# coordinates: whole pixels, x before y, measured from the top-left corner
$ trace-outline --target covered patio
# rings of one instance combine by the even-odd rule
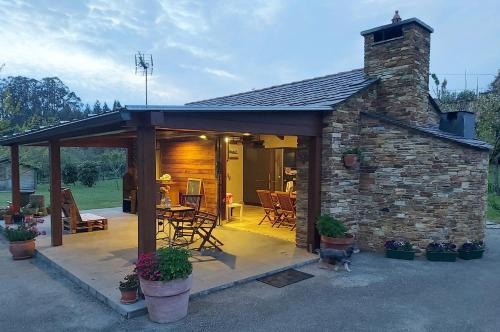
[[[276,271],[313,261],[318,257],[310,253],[320,245],[314,222],[320,213],[321,150],[322,112],[332,108],[320,106],[303,107],[299,106],[267,107],[128,106],[122,109],[76,121],[3,138],[0,143],[11,147],[13,206],[20,209],[19,166],[19,146],[49,146],[50,174],[50,197],[51,217],[43,224],[49,235],[37,240],[37,247],[41,258],[60,269],[93,294],[127,316],[145,309],[141,303],[126,307],[118,303],[117,288],[118,280],[130,272],[138,254],[152,252],[167,242],[157,240],[158,223],[157,216],[158,176],[164,172],[179,173],[178,178],[188,177],[193,173],[201,178],[206,176],[205,210],[218,216],[219,222],[213,234],[224,243],[221,251],[193,251],[194,283],[192,292],[194,296]],[[296,231],[280,230],[288,233],[282,238],[273,234],[257,231],[238,220],[227,223],[225,200],[227,175],[227,138],[247,135],[274,135],[279,138],[293,134],[297,139]],[[108,229],[100,231],[63,235],[62,197],[61,193],[61,148],[73,147],[127,148],[127,165],[137,170],[137,215],[122,213],[121,208],[89,211],[108,219]],[[193,161],[184,158],[193,145],[197,155]],[[254,207],[256,225],[262,212]],[[175,150],[172,145],[188,146],[188,150]]]

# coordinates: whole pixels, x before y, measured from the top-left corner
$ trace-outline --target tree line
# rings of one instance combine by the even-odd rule
[[[0,80],[0,135],[6,135],[31,129],[58,124],[62,121],[71,121],[85,118],[90,114],[102,114],[121,107],[120,101],[115,100],[110,108],[107,103],[96,100],[93,106],[82,103],[81,99],[75,92],[70,90],[58,77],[47,77],[39,80],[22,76],[4,78]],[[123,149],[83,148],[64,148],[61,153],[61,160],[63,169],[66,167],[79,169],[81,174],[87,174],[95,175],[96,180],[100,178],[113,178],[120,177],[125,170],[125,162],[126,154]],[[38,169],[38,177],[40,182],[46,182],[49,175],[48,152],[47,148],[39,147],[20,147],[20,159],[21,163],[32,166]],[[0,148],[0,157],[10,156],[9,150],[5,148]],[[83,181],[89,184],[96,181]]]

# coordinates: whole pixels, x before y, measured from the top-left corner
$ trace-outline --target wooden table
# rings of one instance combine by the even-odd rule
[[[165,233],[165,219],[168,224],[168,238],[169,246],[172,246],[171,227],[179,227],[179,221],[175,226],[172,222],[172,220],[175,220],[174,217],[175,214],[181,214],[191,212],[195,212],[195,209],[193,207],[185,206],[177,205],[179,206],[172,206],[168,207],[164,205],[156,205],[156,209],[158,218],[157,227],[157,239],[167,240],[164,238],[158,238],[158,233]],[[160,216],[164,218],[160,219]]]

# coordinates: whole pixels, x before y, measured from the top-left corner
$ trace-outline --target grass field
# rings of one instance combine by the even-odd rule
[[[68,186],[71,190],[76,201],[79,209],[83,210],[99,208],[118,207],[122,205],[122,179],[117,179],[115,180],[105,180],[97,182],[95,186],[90,188],[79,184]],[[39,184],[36,191],[37,194],[41,194],[45,196],[45,204],[50,206],[50,197],[48,188],[48,184]],[[1,206],[5,206],[7,201],[11,200],[11,192],[0,192],[0,202]]]

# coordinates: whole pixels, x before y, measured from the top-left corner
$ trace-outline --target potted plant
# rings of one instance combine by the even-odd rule
[[[354,236],[348,233],[348,228],[340,221],[336,219],[329,215],[322,215],[317,219],[316,227],[321,237],[321,248],[331,248],[340,250],[344,250],[350,246],[354,245]]]
[[[4,231],[5,235],[10,242],[9,249],[11,253],[14,260],[18,260],[30,258],[34,255],[35,247],[35,238],[39,235],[45,235],[45,232],[39,232],[37,228],[35,223],[24,223],[24,222],[17,226],[16,228],[7,226]]]
[[[361,156],[361,150],[358,148],[347,149],[343,154],[343,158],[344,166],[348,168],[353,168],[358,167]]]
[[[8,225],[13,223],[12,218],[13,213],[12,212],[11,210],[7,209],[4,214],[3,217],[5,224]]]
[[[426,248],[426,256],[429,261],[443,261],[452,262],[456,261],[457,253],[456,249],[456,245],[451,242],[431,242]]]
[[[388,258],[410,260],[414,260],[415,256],[415,251],[411,243],[407,241],[390,240],[385,242],[386,256]]]
[[[192,264],[189,260],[190,252],[183,248],[164,247],[159,249],[154,253],[141,254],[136,265],[135,271],[139,276],[141,289],[145,297],[146,305],[148,309],[149,317],[152,321],[159,323],[164,323],[173,322],[183,318],[187,315],[189,296],[190,290],[192,283]]]
[[[484,243],[483,241],[466,241],[458,250],[458,255],[460,258],[465,260],[478,259],[482,258],[483,254],[485,250]]]
[[[124,304],[131,304],[137,302],[138,299],[137,292],[139,285],[139,280],[138,275],[134,273],[135,274],[130,274],[124,277],[124,280],[119,282],[119,289],[121,293],[121,297],[120,302]]]
[[[25,221],[30,221],[32,220],[34,215],[37,211],[35,208],[33,208],[31,204],[29,204],[21,208],[21,214],[24,218]]]

